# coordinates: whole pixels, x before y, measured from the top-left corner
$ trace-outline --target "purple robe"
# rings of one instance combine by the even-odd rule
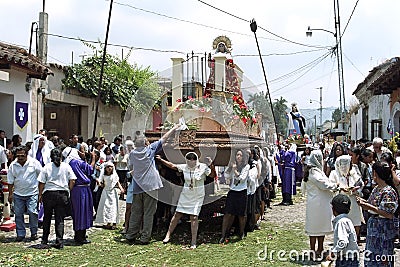
[[[93,226],[93,204],[92,193],[90,187],[90,178],[94,171],[93,167],[84,161],[72,159],[69,163],[73,171],[77,178],[75,185],[71,191],[72,214],[73,222],[73,227],[74,231],[83,230],[87,229]]]
[[[284,168],[285,168],[283,177],[281,177],[282,183],[282,193],[288,193],[292,195],[296,195],[296,179],[295,175],[296,159],[297,157],[296,152],[292,151],[286,151],[285,155],[284,156]]]

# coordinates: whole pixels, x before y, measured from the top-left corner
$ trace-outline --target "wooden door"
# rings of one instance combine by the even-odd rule
[[[49,137],[57,135],[64,140],[65,144],[69,145],[69,137],[73,134],[81,134],[81,110],[80,106],[63,104],[64,103],[45,103],[44,114],[45,115],[44,122],[44,127],[49,133]]]

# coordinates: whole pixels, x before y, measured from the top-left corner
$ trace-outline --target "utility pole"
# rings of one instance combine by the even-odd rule
[[[344,118],[345,108],[345,98],[344,81],[343,70],[342,49],[342,44],[341,39],[342,37],[340,25],[339,1],[339,0],[334,0],[334,11],[335,27],[336,47],[336,51],[338,70],[338,74],[340,98],[340,116],[342,120]]]
[[[106,57],[106,50],[108,42],[108,37],[109,33],[110,23],[112,11],[113,0],[111,0],[110,3],[107,27],[104,46],[102,59],[101,68],[99,80],[98,93],[96,101],[96,105],[95,112],[93,129],[92,136],[92,141],[96,135],[96,128],[98,113],[99,105],[101,97],[101,91],[103,76],[104,72],[104,68]]]
[[[323,107],[322,102],[322,91],[323,87],[318,87],[320,88],[315,88],[320,90],[320,102],[319,100],[320,104],[320,126],[321,128],[320,129],[322,133],[322,108],[323,110],[322,105]]]
[[[266,97],[265,95],[266,99],[268,97],[272,114],[272,115],[274,122],[276,137],[276,142],[280,141],[279,140],[279,136],[277,126],[277,124],[274,112],[273,105],[271,98],[269,87],[268,83],[264,66],[261,54],[257,37],[256,33],[257,27],[256,21],[254,20],[255,19],[251,20],[250,26],[251,30],[254,34],[259,55],[263,72],[265,83],[267,88]]]

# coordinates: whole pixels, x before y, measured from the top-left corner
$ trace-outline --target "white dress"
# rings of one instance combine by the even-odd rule
[[[330,234],[333,232],[332,222],[333,216],[332,210],[330,204],[333,197],[333,192],[336,188],[336,184],[330,181],[322,171],[314,167],[310,169],[309,177],[307,182],[303,182],[303,186],[305,186],[307,196],[306,207],[306,212],[305,231],[308,236],[322,236]]]
[[[356,200],[356,196],[359,195],[362,188],[359,189],[355,192],[345,192],[341,189],[347,189],[353,187],[358,186],[363,184],[361,176],[358,175],[356,170],[354,167],[350,170],[350,174],[348,178],[338,175],[337,171],[331,171],[329,178],[333,183],[339,183],[339,192],[337,193],[345,194],[350,198],[351,202],[350,212],[349,212],[348,216],[352,221],[354,226],[360,226],[364,221],[361,208],[358,204]]]
[[[211,170],[206,164],[202,163],[198,163],[194,169],[190,169],[186,164],[180,164],[176,165],[179,171],[183,173],[184,179],[184,186],[181,193],[179,198],[177,207],[175,212],[180,212],[186,214],[195,215],[199,215],[204,200],[205,192],[204,187],[204,183],[206,176],[210,174]]]
[[[118,175],[114,172],[111,176],[107,175],[101,175],[98,179],[99,182],[103,182],[104,186],[96,215],[95,223],[102,223],[104,224],[107,223],[119,223],[118,204],[118,195],[116,185],[119,180]]]

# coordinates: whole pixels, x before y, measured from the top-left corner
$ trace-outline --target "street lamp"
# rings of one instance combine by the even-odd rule
[[[335,37],[336,37],[336,33],[333,32],[325,29],[312,29],[309,25],[308,28],[306,32],[306,36],[308,37],[312,37],[312,31],[324,31],[330,33]]]

